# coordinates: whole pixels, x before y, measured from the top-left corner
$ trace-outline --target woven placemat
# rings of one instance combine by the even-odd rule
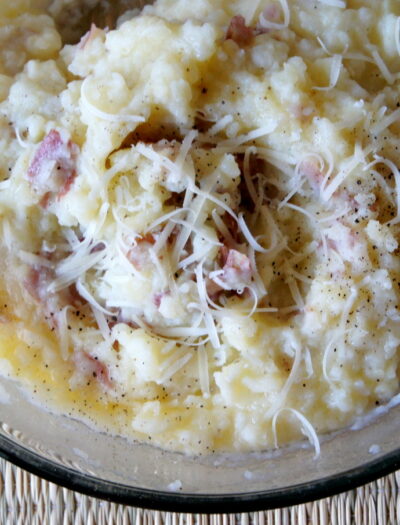
[[[363,487],[331,498],[310,503],[277,510],[253,513],[209,516],[149,511],[106,502],[65,489],[32,475],[0,459],[0,525],[18,524],[25,525],[181,525],[259,525],[356,524],[380,525],[400,523],[400,471]]]

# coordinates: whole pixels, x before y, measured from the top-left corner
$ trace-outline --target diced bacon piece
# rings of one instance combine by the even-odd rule
[[[90,252],[91,254],[94,253],[102,251],[106,248],[106,244],[105,246],[104,242],[100,242],[93,246],[93,247]]]
[[[228,28],[226,35],[226,40],[232,40],[241,47],[244,47],[252,43],[254,36],[254,29],[247,26],[244,17],[239,15],[233,17]]]
[[[226,263],[228,258],[229,252],[230,251],[228,247],[224,245],[219,249],[218,256],[218,262],[222,268],[223,267],[224,267]]]
[[[142,243],[144,242],[149,244],[154,245],[156,241],[153,234],[151,233],[146,233],[146,234],[141,236],[141,238],[137,241]]]
[[[47,288],[53,276],[53,272],[48,268],[41,266],[35,266],[30,269],[24,283],[25,284],[25,288],[32,297],[37,301],[43,303],[47,300]]]
[[[48,292],[48,287],[54,278],[54,273],[52,269],[38,265],[30,268],[25,279],[24,284],[26,291],[30,294],[32,298],[40,304],[50,327],[57,328],[57,324],[56,313],[60,311],[63,307],[68,306],[79,309],[86,304],[86,300],[80,296],[74,284],[56,294]]]
[[[250,259],[246,255],[239,252],[237,250],[231,249],[228,254],[226,262],[223,268],[223,274],[222,279],[226,285],[233,289],[237,289],[249,283],[251,279],[252,273]]]
[[[167,291],[159,292],[153,295],[153,302],[155,306],[159,309],[161,305],[163,298],[170,295],[170,293],[167,289]]]
[[[162,293],[156,293],[153,297],[153,302],[156,307],[159,308],[161,304],[161,302],[163,295]]]
[[[321,184],[323,180],[323,175],[317,161],[309,160],[305,160],[300,163],[299,170],[300,174],[304,175],[307,179],[314,192],[319,193]]]
[[[222,267],[222,270],[211,273],[209,278],[207,278],[206,283],[207,293],[212,300],[217,300],[220,294],[223,290],[242,291],[250,284],[252,273],[250,259],[244,254],[234,249],[230,249],[226,247],[221,247],[219,257],[219,262]]]
[[[89,377],[97,379],[102,386],[107,388],[111,388],[113,386],[112,383],[107,366],[97,358],[92,356],[84,351],[79,351],[75,353],[74,358],[75,364],[80,374],[84,375],[85,377]]]
[[[132,263],[135,268],[140,271],[144,270],[147,267],[152,264],[150,258],[149,249],[155,242],[153,237],[149,238],[150,242],[147,241],[148,236],[137,240],[137,244],[128,251],[127,256],[128,260]]]
[[[50,198],[54,195],[59,199],[63,197],[70,189],[76,177],[76,160],[78,153],[78,146],[70,140],[65,142],[58,131],[52,129],[41,143],[28,170],[28,177],[35,192],[42,196],[41,204],[45,208],[49,203]]]

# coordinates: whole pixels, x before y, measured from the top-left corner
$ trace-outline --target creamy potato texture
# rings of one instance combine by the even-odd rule
[[[53,409],[94,424],[97,428],[187,453],[262,450],[306,436],[319,452],[318,435],[342,427],[399,392],[399,294],[400,174],[398,168],[400,137],[400,4],[393,0],[251,0],[163,0],[125,17],[114,31],[93,26],[77,45],[63,45],[52,18],[74,2],[19,1],[0,9],[0,219],[2,250],[0,349],[2,375],[18,378]]]

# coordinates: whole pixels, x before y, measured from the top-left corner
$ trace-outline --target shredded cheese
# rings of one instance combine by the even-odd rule
[[[318,437],[316,432],[314,428],[305,416],[297,410],[290,407],[284,407],[277,412],[274,416],[272,421],[272,425],[274,438],[274,443],[276,448],[278,448],[278,443],[276,426],[278,417],[285,411],[289,412],[295,416],[299,421],[301,425],[301,430],[303,434],[307,437],[310,443],[314,448],[315,452],[314,459],[317,459],[320,455],[320,445]]]
[[[400,56],[400,15],[398,18],[397,16],[395,27],[395,42],[397,51]]]
[[[390,72],[386,64],[383,60],[376,48],[372,48],[371,51],[372,58],[379,69],[382,75],[385,79],[388,84],[390,85],[394,83],[395,79],[394,75]]]
[[[337,7],[343,9],[347,8],[346,7],[346,2],[343,0],[317,0],[321,3],[328,6],[333,7]]]
[[[327,91],[333,89],[336,85],[339,79],[341,71],[342,65],[342,55],[333,55],[332,59],[330,75],[329,85],[325,87],[315,86],[312,88],[319,91]]]
[[[90,77],[88,77],[82,82],[81,89],[81,102],[83,110],[87,109],[91,114],[97,118],[113,123],[125,122],[138,123],[146,121],[143,116],[135,115],[129,115],[111,114],[103,111],[97,108],[94,104],[89,101],[88,93],[89,89],[87,85],[90,80]]]
[[[209,368],[208,356],[204,345],[198,346],[197,352],[199,372],[199,377],[200,387],[205,398],[209,398],[210,396]]]

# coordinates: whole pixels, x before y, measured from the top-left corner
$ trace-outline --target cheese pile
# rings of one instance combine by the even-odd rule
[[[0,364],[3,375],[18,378],[56,409],[111,432],[187,453],[262,450],[306,436],[319,454],[319,434],[340,428],[399,392],[399,291],[400,173],[398,167],[400,136],[400,5],[395,0],[196,0],[159,0],[110,30],[92,26],[77,45],[63,45],[51,15],[72,3],[20,0],[0,9],[0,223],[3,253],[0,316]]]

